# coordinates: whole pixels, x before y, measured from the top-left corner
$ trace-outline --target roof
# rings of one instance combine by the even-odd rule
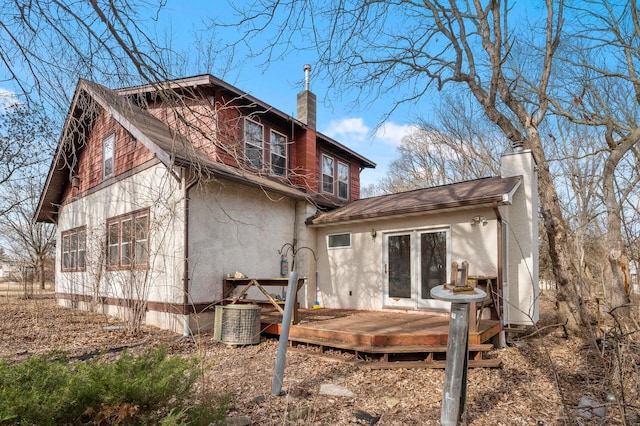
[[[65,187],[68,183],[70,171],[67,157],[77,144],[73,139],[78,134],[72,130],[77,129],[77,111],[84,108],[80,105],[87,105],[87,100],[94,101],[107,111],[110,115],[158,158],[167,167],[197,164],[214,174],[257,186],[303,200],[307,194],[288,185],[259,176],[215,162],[198,150],[182,136],[171,129],[168,125],[117,92],[95,83],[80,79],[62,133],[35,215],[35,221],[55,222],[55,220]],[[90,115],[79,114],[85,120],[92,120]]]
[[[307,224],[313,226],[321,226],[351,222],[420,214],[483,205],[502,205],[511,204],[512,196],[522,182],[522,176],[506,177],[491,177],[410,191],[357,200],[345,206],[332,211],[319,214],[307,220]]]

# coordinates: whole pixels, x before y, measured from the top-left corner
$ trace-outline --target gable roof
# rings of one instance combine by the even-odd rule
[[[127,97],[96,83],[81,79],[78,84],[74,96],[47,179],[34,216],[36,221],[55,222],[58,210],[64,190],[70,179],[70,163],[68,156],[81,146],[77,130],[79,126],[88,126],[95,115],[82,110],[94,102],[104,109],[124,128],[148,149],[167,167],[197,164],[213,174],[261,187],[299,199],[307,197],[305,193],[287,185],[238,169],[214,161],[193,146],[185,137],[174,131],[165,123],[134,103]]]
[[[394,217],[420,214],[483,205],[503,205],[510,204],[513,195],[520,185],[522,180],[522,176],[506,177],[491,177],[410,191],[357,200],[345,206],[332,211],[319,214],[307,220],[307,224],[313,226],[321,226]]]

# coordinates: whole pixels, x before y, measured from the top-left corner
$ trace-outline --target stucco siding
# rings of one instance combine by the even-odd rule
[[[57,247],[56,278],[56,292],[62,295],[74,295],[115,299],[140,299],[169,303],[178,303],[182,301],[181,274],[182,233],[178,231],[182,228],[182,199],[178,182],[169,174],[164,166],[155,165],[134,175],[87,195],[68,202],[61,206],[57,234],[59,242],[64,231],[86,226],[86,267],[84,272],[63,272],[61,267],[62,247]],[[126,270],[113,270],[106,265],[107,219],[130,213],[141,209],[149,209],[149,268]]]
[[[507,154],[502,157],[502,176],[523,175],[523,183],[513,196],[513,204],[504,210],[504,219],[508,226],[508,239],[506,251],[509,262],[505,285],[505,296],[508,301],[505,307],[505,324],[527,325],[536,323],[539,317],[538,300],[539,293],[538,272],[538,206],[537,167],[529,150],[522,150]]]
[[[317,249],[319,256],[319,301],[322,306],[333,308],[376,310],[385,308],[385,286],[387,275],[385,264],[385,237],[391,233],[406,233],[428,231],[446,231],[448,235],[447,278],[450,274],[450,262],[455,261],[460,263],[466,259],[470,264],[470,274],[476,275],[497,276],[497,222],[491,208],[480,208],[452,212],[425,215],[387,220],[377,220],[317,228]],[[351,247],[343,248],[327,248],[327,235],[345,232],[351,233]],[[487,219],[486,223],[471,224],[471,218],[479,214]]]
[[[189,244],[189,258],[191,282],[190,289],[190,298],[195,303],[220,301],[222,297],[222,281],[227,275],[239,272],[250,277],[267,278],[280,277],[280,249],[287,253],[290,266],[292,266],[292,250],[284,244],[293,244],[295,237],[303,245],[308,239],[304,219],[298,216],[296,221],[296,201],[261,189],[223,180],[219,180],[206,185],[194,188],[190,194],[191,200],[189,222],[190,235]],[[279,294],[280,289],[268,288],[267,291]],[[306,203],[300,203],[299,208],[304,210]],[[305,271],[300,271],[300,276],[306,276]]]

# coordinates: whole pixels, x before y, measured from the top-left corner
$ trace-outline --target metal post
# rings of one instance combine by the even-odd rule
[[[433,288],[430,294],[436,299],[451,302],[450,326],[447,347],[447,355],[441,415],[441,425],[446,426],[454,426],[461,422],[466,413],[466,398],[468,355],[469,303],[480,301],[486,298],[486,293],[480,289],[474,288],[463,288],[465,283],[457,286],[443,285]]]
[[[281,333],[280,334],[276,362],[272,383],[271,394],[278,396],[280,395],[282,388],[284,372],[286,360],[286,354],[288,343],[288,338],[295,301],[295,294],[297,290],[298,274],[296,271],[292,272],[289,278],[282,323]]]

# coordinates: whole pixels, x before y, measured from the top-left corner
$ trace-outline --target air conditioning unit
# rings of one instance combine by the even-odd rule
[[[231,304],[227,305],[219,305],[215,307],[214,332],[214,340],[223,343],[230,345],[243,345],[256,344],[260,343],[261,321],[261,307],[256,305],[248,304]]]

